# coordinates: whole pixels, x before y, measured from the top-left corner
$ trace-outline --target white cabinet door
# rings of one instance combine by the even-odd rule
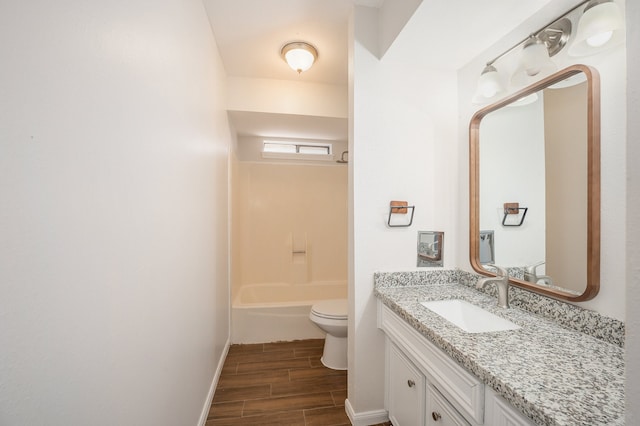
[[[425,401],[425,378],[422,374],[401,352],[393,343],[387,341],[388,349],[388,384],[387,391],[389,418],[394,426],[415,426],[424,425]]]
[[[430,384],[427,390],[428,395],[427,400],[428,400],[426,417],[427,419],[427,425],[440,426],[468,426],[470,425],[440,393],[434,386]]]
[[[483,424],[484,414],[484,384],[476,377],[471,374],[459,365],[450,357],[420,334],[405,321],[386,306],[381,307],[381,327],[389,337],[409,358],[419,370],[431,382],[437,386],[456,409],[465,416],[468,422],[475,424]]]

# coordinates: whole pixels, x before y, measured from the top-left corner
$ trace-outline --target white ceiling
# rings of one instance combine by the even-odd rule
[[[343,85],[347,85],[348,18],[354,4],[376,7],[382,6],[385,0],[203,0],[208,14],[226,72],[230,76],[286,80]],[[425,40],[425,62],[432,61],[434,66],[456,70],[508,33],[551,0],[423,0],[417,11],[419,25],[410,21],[401,35]],[[302,39],[315,45],[319,53],[319,59],[310,70],[299,75],[292,71],[280,57],[280,49],[286,42]],[[257,131],[272,133],[283,127],[283,122],[272,114],[266,114],[262,117],[252,114],[235,114],[233,123],[239,134],[262,136]],[[287,115],[294,129],[309,124],[308,118]],[[347,126],[331,127],[331,132]],[[274,119],[273,125],[269,125],[269,119]],[[328,134],[324,139],[332,139]]]
[[[276,79],[347,85],[347,22],[354,0],[204,0],[212,27],[227,74],[231,76]],[[319,59],[310,70],[298,75],[280,58],[280,50],[285,43],[297,40],[303,40],[312,44],[318,49]]]

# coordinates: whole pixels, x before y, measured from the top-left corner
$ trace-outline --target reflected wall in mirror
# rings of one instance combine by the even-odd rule
[[[436,231],[418,231],[417,258],[417,267],[443,267],[444,232]]]
[[[597,71],[584,65],[574,65],[477,112],[472,118],[470,126],[470,260],[474,270],[485,275],[495,275],[484,267],[481,235],[491,231],[495,264],[509,268],[512,284],[565,300],[582,301],[592,299],[599,291],[600,235],[600,127],[599,82]],[[527,207],[526,218],[519,226],[505,226],[505,219],[517,210],[506,211],[506,203]]]

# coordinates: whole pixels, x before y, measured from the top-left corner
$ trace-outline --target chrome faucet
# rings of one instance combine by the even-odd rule
[[[490,277],[479,279],[476,285],[476,288],[480,289],[485,287],[487,284],[494,283],[496,284],[498,291],[498,298],[497,305],[502,308],[509,308],[508,298],[509,282],[509,278],[508,273],[506,269],[492,264],[486,264],[486,266],[496,269],[496,277]]]

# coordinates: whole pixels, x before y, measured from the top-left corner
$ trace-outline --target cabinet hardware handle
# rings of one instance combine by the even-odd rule
[[[432,412],[432,417],[434,421],[439,421],[437,420],[441,419],[441,414],[437,412],[433,411],[435,412]]]
[[[415,385],[415,384],[414,380],[409,379],[407,382],[408,386],[410,387],[414,387]]]

